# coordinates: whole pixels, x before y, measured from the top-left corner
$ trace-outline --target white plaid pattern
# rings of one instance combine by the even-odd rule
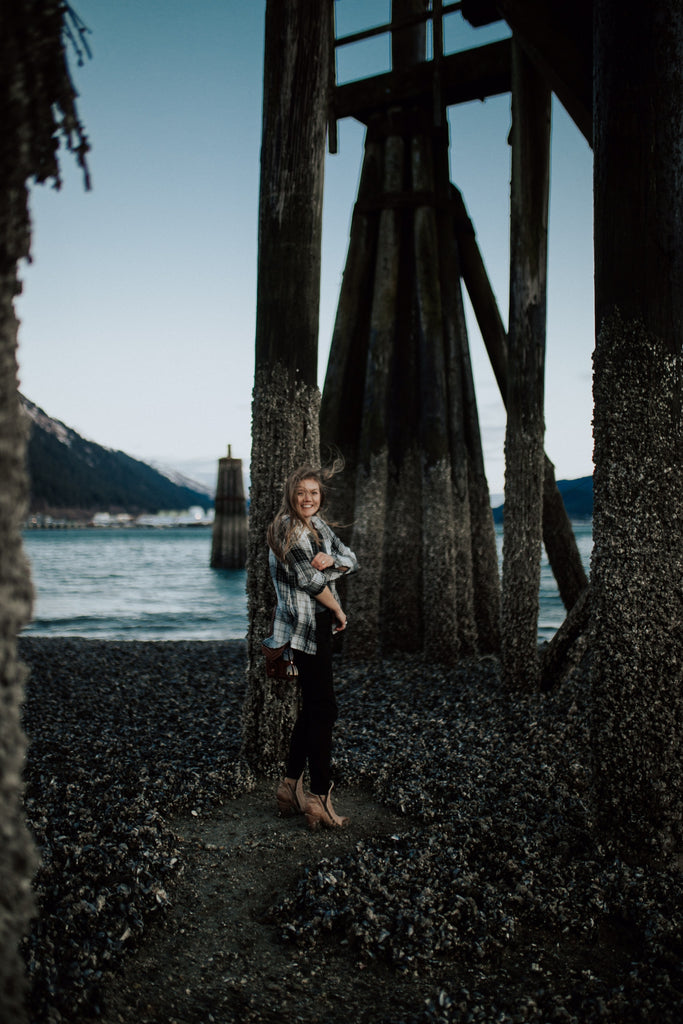
[[[312,521],[321,539],[322,545],[320,550],[334,557],[334,565],[324,570],[314,570],[311,563],[317,551],[312,534],[302,526],[298,531],[284,563],[280,562],[271,550],[269,554],[269,568],[277,598],[277,604],[273,632],[264,642],[271,647],[279,647],[289,642],[292,648],[311,654],[316,654],[315,615],[317,610],[324,607],[314,599],[327,585],[338,600],[334,581],[343,575],[358,570],[358,563],[352,551],[342,543],[329,526],[316,515]]]

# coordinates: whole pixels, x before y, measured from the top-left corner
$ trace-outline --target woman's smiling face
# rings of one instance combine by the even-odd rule
[[[320,507],[321,497],[320,487],[318,483],[315,479],[304,479],[299,485],[296,492],[296,510],[299,516],[306,521],[316,514]]]

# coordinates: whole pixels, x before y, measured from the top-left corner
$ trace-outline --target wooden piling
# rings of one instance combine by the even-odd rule
[[[420,16],[427,8],[427,0],[392,0],[392,28],[391,37],[392,69],[397,70],[413,67],[425,60],[426,52],[426,23],[423,21],[402,26],[406,22],[410,22],[414,16]]]
[[[683,848],[683,419],[681,414],[683,307],[683,11],[679,0],[652,0],[640,9],[638,18],[628,17],[618,0],[595,0],[594,202],[596,346],[594,358],[594,435],[595,476],[591,594],[593,648],[591,730],[594,811],[598,829],[621,858],[632,863],[671,861]]]
[[[241,459],[232,458],[231,448],[229,444],[227,456],[220,458],[218,472],[215,502],[215,514],[212,533],[211,568],[232,569],[244,569],[246,565],[247,545],[247,516]]]
[[[506,448],[505,511],[503,539],[502,640],[503,675],[509,686],[536,688],[539,682],[537,643],[541,553],[544,464],[544,386],[548,210],[550,158],[550,91],[518,44],[513,41],[511,232],[510,258],[511,262]]]
[[[380,131],[390,136],[385,145],[400,139],[402,163],[394,176],[392,196],[385,192],[381,200],[385,207],[382,215],[392,219],[397,231],[396,259],[398,276],[393,311],[393,349],[390,355],[389,388],[386,420],[382,426],[387,452],[386,509],[382,543],[383,567],[381,586],[381,616],[377,638],[381,651],[415,651],[423,648],[425,632],[424,590],[424,523],[423,474],[419,435],[421,414],[419,383],[418,329],[415,292],[415,251],[412,243],[414,210],[410,169],[412,125],[423,116],[411,106],[401,105],[389,109],[379,123]],[[392,0],[392,73],[396,75],[420,66],[426,57],[426,23],[414,20],[427,9],[427,0]],[[410,571],[406,572],[406,552],[412,552]],[[397,26],[407,21],[412,23],[402,29]]]
[[[324,161],[329,106],[332,0],[267,0],[266,10],[259,224],[255,375],[252,410],[251,496],[247,547],[248,647],[247,691],[244,707],[243,754],[255,768],[278,771],[286,751],[296,711],[296,698],[279,702],[266,680],[260,642],[268,635],[275,596],[268,569],[266,533],[281,500],[284,480],[297,464],[319,461],[319,391],[317,385],[317,359]]]
[[[456,552],[457,620],[461,654],[470,654],[474,652],[500,653],[500,585],[495,533],[485,472],[462,292],[459,245],[452,229],[448,152],[445,138],[435,153],[440,216],[438,220],[440,241],[439,248],[440,282],[444,321],[444,335],[453,493]]]
[[[381,647],[403,647],[409,635],[421,645],[427,642],[424,593],[428,587],[420,566],[398,600],[393,571],[403,550],[422,549],[422,565],[433,564],[436,549],[446,553],[440,563],[446,578],[442,610],[466,649],[498,651],[500,634],[500,591],[495,540],[462,303],[460,275],[465,279],[505,403],[517,403],[509,421],[508,464],[512,477],[531,459],[535,469],[512,502],[520,516],[517,526],[522,544],[516,553],[515,528],[508,532],[510,580],[529,568],[540,576],[541,535],[568,610],[588,584],[574,536],[556,484],[553,465],[543,452],[543,361],[545,322],[545,268],[539,277],[536,266],[522,266],[524,257],[534,263],[533,248],[545,264],[549,131],[533,123],[542,104],[549,125],[549,92],[515,41],[517,119],[516,152],[523,153],[512,201],[527,203],[515,222],[522,256],[513,260],[510,310],[516,310],[516,369],[508,371],[508,339],[459,193],[455,211],[449,203],[448,142],[436,138],[444,130],[449,74],[438,41],[442,4],[432,4],[435,53],[429,71],[432,83],[410,102],[397,84],[414,71],[416,89],[424,64],[424,0],[394,0],[392,7],[392,71],[354,112],[369,124],[365,159],[385,172],[389,138],[401,141],[417,172],[389,191],[367,188],[354,213],[344,287],[333,338],[321,416],[323,441],[340,446],[355,470],[355,488],[346,488],[348,518],[355,521],[356,549],[367,547],[369,572],[351,586],[359,591],[358,615],[368,643],[378,630]],[[537,582],[524,588],[527,653],[517,663],[527,662],[534,678],[538,603]],[[524,187],[537,171],[545,180],[545,224],[539,236],[536,208],[526,200]],[[451,488],[435,487],[433,464],[437,450],[448,454]],[[396,229],[391,251],[372,217],[379,210],[379,221]],[[531,398],[525,399],[527,358],[537,359],[540,375],[532,373]],[[396,298],[392,321],[380,291],[390,286]],[[430,518],[437,507],[450,522],[447,530],[438,529]],[[336,114],[348,114],[341,98],[348,86],[335,93]],[[387,88],[403,99],[402,105],[383,104]],[[441,637],[445,631],[432,615],[428,627]],[[532,225],[527,238],[521,225],[529,211]],[[373,290],[368,291],[369,265],[375,265]],[[382,334],[377,336],[377,313],[382,306]],[[367,354],[364,378],[360,380],[364,346]],[[533,153],[540,139],[541,157],[537,164]],[[541,338],[541,359],[531,351]],[[512,626],[513,646],[523,642]],[[382,530],[381,548],[370,543]],[[530,294],[538,284],[543,295]]]
[[[381,190],[384,161],[383,146],[379,139],[369,138],[366,142],[357,199],[352,216],[348,250],[342,281],[320,409],[320,431],[323,458],[326,458],[326,441],[334,453],[340,453],[346,463],[343,484],[334,498],[334,516],[338,526],[337,532],[349,543],[354,516],[358,447],[364,397],[364,381],[367,356],[367,345],[372,303],[372,289],[378,237],[377,224],[381,212],[375,199]]]
[[[369,656],[384,650],[428,650],[431,655],[450,662],[463,653],[499,650],[500,593],[495,538],[484,469],[468,347],[454,231],[441,212],[448,207],[448,139],[443,128],[434,128],[431,110],[391,110],[370,122],[366,144],[366,164],[384,170],[381,189],[362,172],[363,194],[357,204],[322,405],[323,443],[338,446],[356,469],[351,541],[364,570],[348,584],[354,628],[346,639],[348,652]],[[406,572],[405,552],[420,552]],[[366,275],[372,258],[375,264],[369,291]],[[439,614],[434,614],[433,593],[440,593]]]
[[[385,520],[387,515],[388,453],[386,422],[389,411],[391,370],[396,328],[395,312],[398,292],[400,243],[399,211],[386,207],[380,213],[370,326],[364,375],[362,419],[360,429],[355,495],[353,546],[363,570],[353,586],[354,630],[349,646],[357,654],[372,655],[378,652],[383,581]],[[385,140],[383,191],[389,195],[400,192],[403,179],[404,143],[398,135]]]
[[[461,272],[504,404],[507,405],[508,380],[508,365],[507,336],[499,310],[461,193],[453,186],[451,193],[454,210],[454,222],[461,262]],[[570,521],[555,479],[554,466],[546,454],[544,462],[543,505],[542,525],[544,546],[565,608],[569,611],[589,584]]]
[[[29,567],[22,547],[21,528],[27,505],[28,483],[25,465],[27,430],[17,389],[17,367],[16,352],[18,323],[13,306],[14,297],[20,291],[17,273],[6,264],[25,255],[18,246],[12,251],[17,236],[10,232],[0,245],[0,255],[11,260],[0,259],[0,468],[3,485],[0,494],[0,544],[2,552],[0,614],[0,692],[2,696],[2,712],[0,716],[0,800],[3,834],[0,856],[0,885],[3,896],[3,918],[0,930],[0,1020],[27,1023],[25,964],[20,950],[36,908],[31,883],[38,861],[33,840],[24,817],[24,790],[22,779],[27,742],[21,723],[22,717],[23,689],[27,674],[18,657],[17,635],[30,619],[32,592]],[[19,223],[16,195],[0,192],[0,223]]]
[[[464,604],[462,625],[458,620],[457,584],[466,592],[471,579],[471,569],[456,580],[457,557],[466,547],[457,541],[467,497],[454,487],[447,369],[440,267],[441,259],[435,207],[437,196],[431,138],[422,132],[413,137],[411,148],[412,187],[417,197],[424,197],[432,202],[417,201],[413,216],[413,242],[415,249],[415,286],[418,323],[419,431],[421,461],[422,529],[422,559],[425,567],[422,600],[425,610],[431,602],[431,613],[424,618],[423,649],[428,656],[456,660],[461,650],[460,634],[464,634],[464,650],[471,654],[477,644],[473,620]],[[467,464],[463,445],[456,461]],[[439,593],[439,601],[433,602],[433,593]]]

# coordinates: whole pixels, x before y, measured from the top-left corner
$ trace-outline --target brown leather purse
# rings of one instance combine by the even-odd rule
[[[269,678],[279,680],[291,680],[295,681],[298,676],[298,670],[294,662],[292,649],[289,643],[276,648],[269,647],[262,643],[262,650],[265,656],[266,668],[266,674]]]

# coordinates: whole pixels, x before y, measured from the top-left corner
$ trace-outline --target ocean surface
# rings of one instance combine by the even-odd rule
[[[33,619],[23,633],[44,636],[64,636],[116,640],[220,640],[245,638],[247,628],[246,572],[210,569],[211,529],[106,529],[27,530],[24,534],[24,547],[30,562],[35,592]],[[544,556],[541,579],[539,639],[550,639],[564,619],[564,610],[551,571]],[[579,551],[588,572],[592,542],[591,523],[574,525]],[[502,547],[502,529],[497,527],[499,554]]]

